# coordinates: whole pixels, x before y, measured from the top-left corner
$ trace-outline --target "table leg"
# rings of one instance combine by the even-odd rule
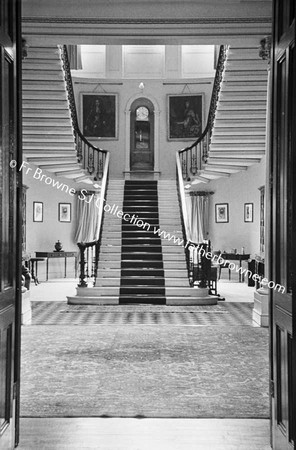
[[[75,257],[75,278],[77,278],[77,258],[75,255],[74,259]]]
[[[48,264],[49,258],[47,258],[46,265],[46,281],[48,281]]]
[[[240,269],[239,272],[239,281],[241,284],[241,271]],[[241,270],[242,264],[242,262],[240,258],[239,261],[239,266]]]
[[[31,261],[31,271],[32,279],[34,282],[36,286],[38,284],[37,279],[35,275],[34,268],[34,261]]]
[[[65,271],[64,276],[66,279],[66,275],[67,263],[67,259],[65,256]]]

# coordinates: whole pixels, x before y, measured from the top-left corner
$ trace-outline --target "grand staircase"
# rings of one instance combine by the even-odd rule
[[[77,161],[76,149],[72,122],[60,49],[54,46],[29,47],[28,56],[23,62],[22,70],[23,92],[23,151],[27,161],[57,176],[62,176],[80,182],[89,184],[93,183],[83,165]]]
[[[227,50],[222,81],[220,89],[213,130],[206,164],[200,172],[201,179],[196,180],[203,182],[222,177],[228,177],[234,173],[247,170],[249,166],[260,162],[265,153],[266,137],[266,117],[267,85],[268,77],[267,62],[259,57],[258,47],[248,47],[230,46]]]
[[[132,304],[139,303],[179,305],[217,304],[217,297],[208,294],[208,289],[193,288],[189,286],[184,247],[178,199],[176,185],[173,180],[157,181],[121,181],[111,180],[109,184],[102,235],[98,272],[94,287],[85,288],[78,287],[76,296],[68,297],[68,303],[75,304]]]

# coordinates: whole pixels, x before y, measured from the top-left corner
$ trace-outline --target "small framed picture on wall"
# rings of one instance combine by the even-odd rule
[[[59,203],[58,208],[58,220],[61,222],[71,222],[71,203]]]
[[[229,221],[229,210],[228,203],[219,204],[215,204],[215,219],[216,223],[228,223]]]
[[[245,203],[244,206],[244,222],[253,222],[253,203]]]
[[[43,202],[33,202],[33,222],[43,222]]]

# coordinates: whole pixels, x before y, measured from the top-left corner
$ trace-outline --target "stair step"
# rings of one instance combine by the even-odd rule
[[[243,101],[231,102],[229,101],[225,102],[220,100],[218,110],[219,111],[225,111],[229,110],[240,111],[251,111],[258,110],[266,112],[266,100],[265,102],[261,101],[253,102],[249,101],[247,102]]]
[[[215,121],[215,125],[221,118],[224,120],[234,120],[232,119],[239,120],[243,120],[247,122],[249,119],[253,121],[254,120],[258,119],[259,120],[266,120],[266,112],[265,110],[261,111],[254,110],[253,112],[242,111],[236,110],[230,111],[226,110],[220,112],[219,108],[216,113]]]
[[[53,70],[49,71],[45,70],[47,71],[39,71],[35,73],[36,72],[29,71],[25,71],[22,73],[22,77],[23,83],[27,84],[27,81],[47,81],[47,82],[51,81],[56,82],[61,81],[59,82],[64,81],[64,77],[62,72],[59,70]]]
[[[174,306],[172,305],[178,306],[176,305],[183,306],[193,306],[212,305],[216,305],[219,299],[218,297],[211,295],[204,295],[201,297],[194,297],[178,296],[174,296],[172,297],[168,295],[166,297],[166,304],[169,305]]]
[[[56,132],[57,135],[60,131],[59,132],[60,127],[64,128],[65,127],[69,127],[70,116],[66,119],[67,118],[42,118],[38,117],[34,118],[30,117],[31,118],[23,118],[23,127],[34,127],[35,129],[39,127],[39,126],[44,127],[51,127],[55,128]]]
[[[118,305],[119,303],[119,294],[115,296],[108,296],[104,295],[98,296],[78,296],[80,295],[74,296],[67,296],[67,303],[70,304],[74,304],[83,305],[81,304],[90,305]]]
[[[253,61],[248,60],[246,62],[244,59],[240,60],[227,60],[227,61],[225,65],[225,74],[229,74],[228,73],[233,71],[238,72],[242,72],[245,74],[250,74],[250,65],[252,68],[252,72],[254,73],[258,72],[265,73],[266,70],[266,78],[267,76],[267,63],[264,61],[259,59],[259,58],[258,54],[256,60],[251,60]]]
[[[22,71],[24,72],[33,73],[36,71],[48,71],[52,72],[52,70],[61,70],[61,62],[57,59],[51,58],[51,59],[47,61],[46,59],[38,59],[40,60],[33,58],[35,59],[25,59],[23,62],[22,67]]]
[[[265,128],[260,128],[252,129],[241,127],[243,128],[236,127],[235,129],[233,128],[229,128],[225,127],[223,128],[215,128],[212,139],[217,138],[223,137],[228,138],[232,136],[235,137],[239,136],[237,137],[243,136],[243,139],[246,139],[246,137],[250,138],[252,137],[256,138],[260,137],[265,139]]]
[[[148,295],[150,296],[137,295],[129,296],[131,295],[126,295],[120,294],[119,304],[162,304],[162,305],[166,304],[166,300],[164,296],[158,295]]]
[[[36,110],[42,110],[45,108],[49,110],[64,110],[69,112],[69,105],[67,100],[65,99],[57,99],[47,100],[39,99],[41,100],[33,99],[24,99],[24,95],[23,97],[23,109],[25,110],[29,109]]]
[[[73,143],[65,142],[58,143],[48,142],[44,141],[46,142],[24,142],[23,147],[24,151],[28,150],[41,149],[39,148],[50,150],[67,150],[76,151],[74,141]]]
[[[238,119],[234,116],[233,118],[223,119],[215,119],[215,127],[221,127],[221,128],[225,127],[229,128],[231,127],[236,129],[237,125],[242,128],[262,128],[265,124],[265,118],[255,120],[251,120],[251,117],[247,120]]]
[[[138,269],[134,268],[132,269],[121,269],[121,276],[124,277],[143,277],[147,278],[150,277],[164,277],[164,271],[163,269],[153,268],[146,268]]]
[[[31,125],[26,125],[26,126],[23,130],[23,134],[24,136],[28,135],[43,136],[53,136],[57,138],[57,140],[59,136],[68,136],[72,138],[73,140],[73,130],[69,123],[69,121],[68,120],[66,126],[57,126],[59,127],[51,126],[53,127],[48,126],[44,126],[44,124],[40,124],[37,126],[34,125],[34,121]],[[23,121],[23,125],[26,122],[28,121]]]
[[[44,110],[28,109],[24,108],[23,111],[23,115],[22,115],[24,119],[37,118],[59,119],[65,119],[70,120],[70,112],[68,109],[64,109],[58,110],[60,109],[52,110],[47,110],[49,111]]]
[[[67,95],[65,91],[48,91],[42,92],[23,89],[22,93],[22,97],[25,103],[26,102],[35,102],[48,101],[46,102],[53,101],[59,102],[62,101],[67,101]]]
[[[74,145],[75,144],[74,137],[73,135],[63,135],[59,136],[55,135],[31,135],[25,134],[23,137],[23,142],[26,143],[36,144],[43,143],[51,143],[55,145],[62,144],[60,143],[67,144],[65,143]]]
[[[46,80],[38,80],[38,83],[36,83],[36,80],[24,80],[23,83],[23,91],[27,93],[30,92],[38,91],[44,93],[54,91],[55,93],[60,92],[65,93],[65,84],[63,81],[54,79],[49,82]]]
[[[161,296],[165,296],[165,287],[163,286],[144,286],[140,285],[128,286],[122,286],[121,284],[120,291],[120,299],[122,295],[127,295],[132,296],[136,295],[139,296],[140,294],[149,296],[154,295]]]
[[[248,81],[244,80],[240,81],[229,81],[228,79],[228,82],[226,82],[222,85],[221,90],[221,95],[223,95],[229,92],[233,95],[237,92],[241,95],[245,92],[247,96],[247,92],[256,93],[258,92],[263,93],[266,95],[267,89],[267,80],[262,81],[256,80],[258,81]]]

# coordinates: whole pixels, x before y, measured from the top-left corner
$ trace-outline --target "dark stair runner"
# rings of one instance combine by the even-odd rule
[[[130,214],[130,218],[135,215],[137,221],[141,221],[150,225],[150,229],[141,227],[122,219],[122,240],[121,263],[121,281],[119,303],[124,304],[137,303],[162,304],[166,304],[165,293],[165,284],[162,254],[161,238],[153,233],[154,227],[159,228],[158,198],[157,181],[126,181],[124,189],[123,212]],[[137,222],[140,226],[142,222]]]

